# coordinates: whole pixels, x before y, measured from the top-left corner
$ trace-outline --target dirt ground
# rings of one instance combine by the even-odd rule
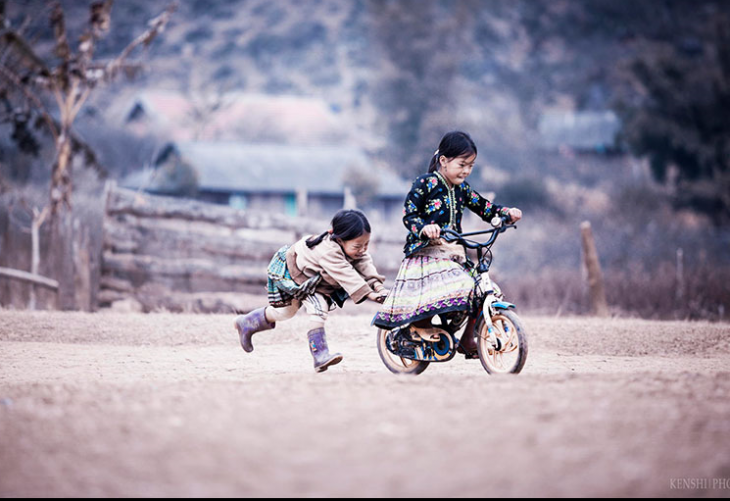
[[[304,314],[254,337],[254,353],[242,352],[230,315],[83,313],[0,311],[0,497],[234,497],[333,497],[652,496],[730,497],[730,324],[663,322],[620,319],[525,317],[531,352],[521,375],[489,376],[477,360],[456,359],[431,366],[419,377],[398,377],[388,372],[378,357],[370,310],[353,308],[333,315],[327,325],[330,347],[346,356],[342,364],[316,375],[307,346]]]

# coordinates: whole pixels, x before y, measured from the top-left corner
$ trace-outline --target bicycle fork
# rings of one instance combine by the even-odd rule
[[[487,339],[494,349],[499,349],[500,343],[497,337],[497,333],[492,320],[492,316],[499,310],[506,310],[511,308],[515,308],[515,305],[502,300],[502,295],[498,287],[490,278],[488,272],[483,272],[480,276],[477,285],[477,289],[484,298],[482,304],[481,313],[484,317],[486,328],[486,335]]]
[[[484,317],[484,321],[486,326],[486,335],[487,339],[493,348],[497,349],[498,343],[494,325],[492,321],[491,304],[494,299],[488,296],[485,300],[483,304],[481,313]],[[484,336],[481,332],[479,336]]]
[[[492,306],[497,300],[492,282],[488,272],[482,272],[477,278],[476,288],[479,295],[484,298],[481,304],[481,315],[483,315],[486,328],[486,337],[490,344],[496,349],[498,343],[492,319]],[[482,337],[484,333],[480,332],[478,336]]]

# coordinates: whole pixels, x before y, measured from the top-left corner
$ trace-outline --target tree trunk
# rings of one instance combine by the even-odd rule
[[[61,130],[56,145],[57,157],[52,170],[52,178],[50,194],[51,196],[51,213],[55,217],[64,205],[68,210],[71,205],[72,180],[71,175],[71,142],[68,128],[65,125]]]

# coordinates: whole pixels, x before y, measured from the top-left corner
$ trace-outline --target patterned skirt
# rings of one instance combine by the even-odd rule
[[[301,286],[294,281],[288,269],[286,255],[290,245],[285,245],[276,252],[269,263],[267,270],[267,290],[268,300],[270,305],[277,308],[286,307],[291,305],[296,296],[301,299],[300,293]],[[342,288],[339,288],[330,293],[318,292],[326,299],[328,307],[332,308],[334,304],[342,308],[344,303],[349,297],[348,293]]]
[[[372,321],[374,325],[388,330],[439,314],[455,311],[470,311],[473,294],[474,280],[463,266],[450,259],[421,255],[415,255],[404,259],[389,295]]]
[[[293,296],[287,293],[285,290],[296,286],[287,267],[286,254],[290,246],[286,245],[278,250],[273,256],[267,269],[267,292],[269,304],[275,307],[284,307],[292,304]]]

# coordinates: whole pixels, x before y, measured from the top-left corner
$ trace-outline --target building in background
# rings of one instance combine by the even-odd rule
[[[152,168],[136,172],[121,182],[122,187],[145,190],[152,193],[192,197],[201,200],[247,210],[268,211],[290,215],[329,218],[340,208],[356,206],[367,211],[369,217],[387,219],[402,217],[403,198],[411,186],[393,172],[373,165],[364,153],[357,148],[344,146],[308,146],[277,144],[246,144],[217,142],[188,142],[170,143],[163,148]]]
[[[615,113],[611,111],[573,111],[551,110],[542,114],[538,124],[538,131],[540,135],[542,148],[553,151],[567,151],[573,153],[586,153],[609,154],[619,152],[620,148],[616,137],[621,128],[621,122]]]
[[[243,209],[329,219],[335,211],[345,207],[358,207],[368,211],[368,217],[401,220],[404,197],[411,186],[390,170],[373,163],[364,150],[358,136],[336,108],[317,98],[298,96],[253,94],[239,92],[193,96],[174,91],[152,89],[120,99],[113,113],[115,120],[122,123],[126,129],[138,135],[157,138],[160,146],[152,165],[140,169],[121,181],[120,185],[154,193],[188,197]]]
[[[272,95],[238,92],[198,94],[156,89],[149,89],[121,99],[114,112],[116,121],[137,135],[152,135],[171,141],[216,141],[271,142],[294,144],[322,144],[348,142],[349,128],[337,108],[318,98],[292,95]]]

